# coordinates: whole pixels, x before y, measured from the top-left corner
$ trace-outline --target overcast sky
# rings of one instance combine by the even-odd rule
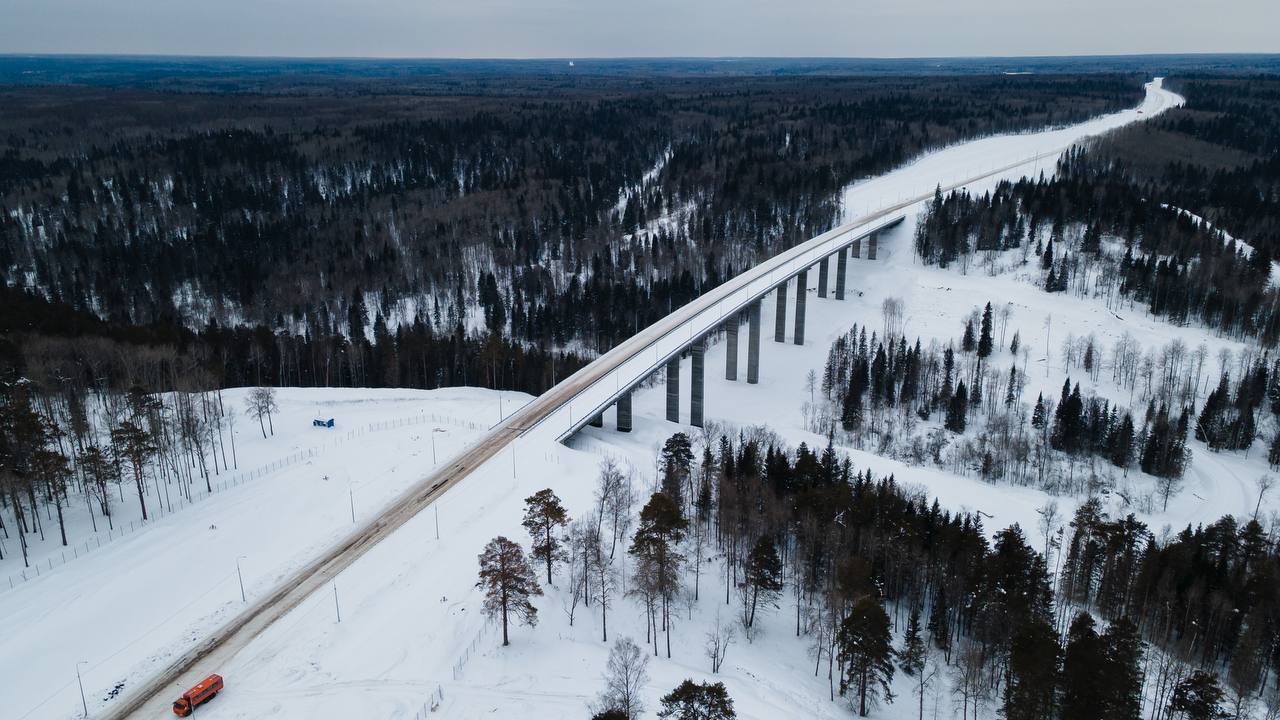
[[[811,56],[868,57],[1217,52],[1280,52],[1280,0],[0,0],[0,53],[100,53],[293,56],[460,57]]]

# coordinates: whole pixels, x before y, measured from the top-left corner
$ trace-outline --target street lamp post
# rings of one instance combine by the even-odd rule
[[[236,559],[236,565],[237,575],[239,582],[239,586],[242,599],[242,603],[247,602],[246,597],[240,563],[240,559],[244,559],[248,556],[238,556]]]
[[[447,432],[446,430],[438,427],[432,429],[431,439],[433,458],[433,466],[437,465],[437,458],[435,436],[436,433],[443,433]]]
[[[80,666],[84,664],[88,664],[88,661],[79,661],[76,665],[76,670],[77,680],[82,700],[82,704],[83,714],[85,718],[88,718],[87,702],[83,687],[82,677],[80,671]]]

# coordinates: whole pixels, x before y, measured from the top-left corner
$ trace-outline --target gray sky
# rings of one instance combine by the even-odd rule
[[[114,53],[220,55],[440,57],[791,56],[889,57],[906,56],[1036,55],[1187,52],[1280,52],[1280,0],[254,0],[0,0],[0,53]]]

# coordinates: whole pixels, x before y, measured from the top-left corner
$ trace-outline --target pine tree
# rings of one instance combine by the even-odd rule
[[[675,433],[665,443],[661,453],[662,475],[662,481],[661,486],[664,493],[674,501],[678,507],[684,508],[684,487],[691,473],[692,463],[693,458],[690,439],[685,433]]]
[[[1268,456],[1268,462],[1273,470],[1280,469],[1280,432],[1277,432],[1273,437],[1269,447]]]
[[[1012,337],[1010,344],[1010,353],[1016,356],[1018,352],[1020,344],[1020,333],[1016,330]]]
[[[522,524],[528,530],[532,539],[531,556],[545,563],[547,575],[547,584],[552,585],[553,564],[564,557],[562,542],[555,531],[568,525],[568,515],[560,500],[551,489],[546,488],[525,499],[526,509]]]
[[[1170,713],[1177,713],[1186,720],[1216,720],[1227,717],[1220,705],[1224,695],[1216,675],[1201,670],[1197,670],[1177,684],[1172,694],[1168,707]]]
[[[638,572],[643,573],[651,580],[657,596],[661,600],[662,624],[666,630],[667,654],[670,658],[670,605],[679,588],[679,569],[685,557],[678,551],[679,543],[683,537],[688,524],[674,501],[662,492],[656,492],[641,511],[638,524],[629,553],[636,557],[639,563]]]
[[[696,684],[691,680],[687,679],[660,700],[662,707],[657,716],[665,720],[730,720],[737,717],[733,707],[733,703],[722,682]]]
[[[783,588],[781,561],[772,538],[768,536],[761,536],[749,554],[745,569],[745,579],[746,589],[744,595],[745,625],[748,629],[753,626],[758,604],[761,600],[767,604],[777,597]]]
[[[840,662],[846,669],[840,683],[840,691],[842,695],[851,690],[855,694],[859,715],[865,717],[880,699],[891,704],[893,697],[890,686],[894,675],[893,650],[891,643],[890,619],[880,603],[871,597],[864,596],[854,603],[850,613],[841,624],[838,636]]]
[[[974,329],[972,321],[966,321],[964,331],[962,338],[962,351],[967,353],[976,351],[976,342]]]
[[[500,535],[487,544],[479,559],[480,566],[478,587],[485,591],[484,613],[490,617],[501,617],[503,632],[503,646],[509,645],[508,629],[509,615],[514,614],[520,623],[533,627],[537,622],[537,610],[528,599],[543,594],[532,569],[519,545]]]

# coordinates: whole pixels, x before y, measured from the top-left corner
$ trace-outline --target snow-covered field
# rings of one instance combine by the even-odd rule
[[[538,628],[514,628],[508,649],[481,618],[475,559],[485,542],[501,534],[528,546],[521,520],[524,496],[551,486],[575,517],[589,508],[599,463],[607,455],[634,473],[640,495],[652,488],[656,449],[678,427],[664,421],[662,384],[635,393],[635,433],[616,434],[611,411],[603,429],[587,428],[565,447],[554,443],[555,427],[535,432],[443,496],[436,512],[420,514],[341,574],[330,591],[316,594],[238,653],[224,669],[228,689],[197,716],[215,718],[413,718],[435,697],[439,717],[585,718],[608,653],[595,607],[579,607],[572,627],[564,610],[563,579],[539,601]],[[350,498],[359,518],[367,518],[400,489],[430,470],[433,428],[441,463],[499,419],[498,394],[462,388],[437,392],[282,390],[276,437],[264,442],[250,423],[239,423],[240,467],[249,469],[318,445],[322,452],[211,497],[0,594],[0,687],[5,718],[67,718],[81,711],[75,673],[80,660],[91,715],[119,682],[133,683],[241,607],[235,560],[239,557],[250,598],[351,528]],[[882,299],[902,298],[908,336],[945,341],[958,336],[965,316],[987,302],[1014,304],[1008,333],[1018,330],[1032,354],[1025,401],[1041,391],[1055,395],[1063,380],[1060,343],[1066,332],[1096,335],[1104,346],[1126,329],[1146,348],[1180,336],[1188,346],[1237,347],[1201,329],[1172,327],[1136,311],[1118,319],[1098,301],[1043,293],[1016,272],[993,277],[918,266],[909,251],[917,205],[904,225],[881,238],[878,260],[850,263],[850,300],[818,299],[811,276],[806,344],[772,343],[772,299],[765,300],[760,385],[724,381],[722,343],[707,350],[707,420],[726,426],[767,424],[789,442],[826,443],[805,429],[806,374],[822,370],[830,342],[854,323],[879,328]],[[850,717],[844,701],[829,702],[825,670],[816,678],[806,639],[796,637],[794,607],[786,595],[749,641],[739,632],[720,673],[742,718]],[[1046,133],[991,138],[948,148],[900,170],[849,188],[844,205],[851,215],[1061,148],[1074,140],[1153,114],[1179,101],[1155,84],[1142,108]],[[1184,489],[1163,513],[1142,516],[1153,528],[1252,513],[1264,453],[1213,455],[1194,442],[1195,458]],[[1016,521],[1033,528],[1046,493],[979,481],[850,450],[856,466],[918,485],[952,509],[983,510],[993,531]],[[727,605],[718,561],[704,564],[698,601],[676,613],[671,659],[654,658],[644,698],[650,707],[681,680],[711,678],[703,638],[717,617],[733,623],[738,600]],[[645,638],[641,610],[631,600],[619,598],[609,616],[609,635]],[[900,703],[877,710],[875,718],[914,718],[909,689],[899,683]],[[1009,178],[1053,169],[1051,156],[1002,173]],[[368,424],[432,415],[458,422],[421,421],[369,432]],[[335,431],[312,430],[309,419],[318,415],[338,417]],[[936,701],[940,717],[950,717],[951,701],[942,685]],[[343,437],[362,426],[366,432],[326,446],[321,432]],[[506,414],[528,398],[505,392]],[[1052,338],[1045,362],[1045,317],[1052,314]],[[1068,517],[1075,501],[1059,498]],[[980,192],[993,178],[969,187]]]
[[[33,560],[47,568],[38,576],[9,588],[8,575],[22,576],[21,560],[11,542],[0,570],[0,688],[5,717],[67,717],[80,701],[74,670],[79,660],[91,704],[107,696],[116,684],[148,672],[241,608],[237,557],[248,599],[274,585],[283,575],[350,530],[353,517],[363,523],[399,491],[433,467],[432,437],[438,462],[443,463],[499,420],[499,393],[469,388],[433,391],[280,389],[274,436],[264,440],[255,421],[242,417],[236,424],[236,452],[241,470],[269,469],[185,507],[174,498],[174,509],[141,526],[137,500],[128,484],[117,507],[116,528],[136,528],[109,541],[105,521],[98,517],[101,532],[93,534],[85,507],[71,508],[68,539],[82,548],[64,564],[55,521],[48,523],[47,540],[32,547]],[[228,412],[242,412],[244,390],[224,391]],[[502,392],[503,408],[508,414],[528,397]],[[334,429],[312,428],[315,417],[336,418]],[[214,482],[242,476],[233,469]],[[84,541],[91,542],[92,552],[83,553]],[[156,498],[147,498],[154,513]]]

